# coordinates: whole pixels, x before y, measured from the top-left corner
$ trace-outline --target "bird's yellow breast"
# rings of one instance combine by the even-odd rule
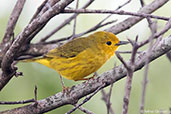
[[[49,65],[45,65],[55,70],[61,75],[68,79],[74,80],[78,80],[82,79],[92,73],[97,71],[110,57],[109,55],[105,55],[105,53],[101,52],[96,53],[90,49],[88,49],[84,51],[80,53],[80,54],[73,58],[53,58],[53,59],[49,61]]]

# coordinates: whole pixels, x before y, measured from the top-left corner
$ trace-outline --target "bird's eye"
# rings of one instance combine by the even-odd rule
[[[113,43],[111,41],[107,41],[106,43],[107,45],[111,45]]]

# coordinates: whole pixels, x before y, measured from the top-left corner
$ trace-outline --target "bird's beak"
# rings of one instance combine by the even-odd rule
[[[130,43],[127,41],[120,41],[116,44],[114,45],[118,46],[123,45]]]

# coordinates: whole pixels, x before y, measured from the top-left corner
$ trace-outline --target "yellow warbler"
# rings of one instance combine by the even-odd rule
[[[97,71],[114,53],[118,47],[118,46],[123,44],[127,44],[129,42],[123,41],[119,41],[119,40],[114,34],[110,32],[101,31],[90,35],[86,37],[80,37],[68,42],[65,44],[61,46],[51,50],[41,58],[30,59],[27,61],[37,62],[55,70],[62,76],[68,79],[75,80],[75,81],[80,80],[85,80],[89,78],[85,78],[85,77],[92,73]]]

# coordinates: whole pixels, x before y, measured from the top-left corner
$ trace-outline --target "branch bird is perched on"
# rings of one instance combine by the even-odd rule
[[[38,58],[26,60],[27,61],[33,62],[37,62],[55,70],[62,76],[68,79],[76,81],[81,80],[85,80],[89,78],[84,78],[87,76],[92,73],[96,72],[110,57],[114,55],[114,53],[120,45],[126,44],[129,42],[123,41],[119,41],[119,40],[114,34],[110,32],[101,31],[90,35],[86,37],[80,37],[68,42],[65,44],[61,46],[51,50],[41,58]]]

